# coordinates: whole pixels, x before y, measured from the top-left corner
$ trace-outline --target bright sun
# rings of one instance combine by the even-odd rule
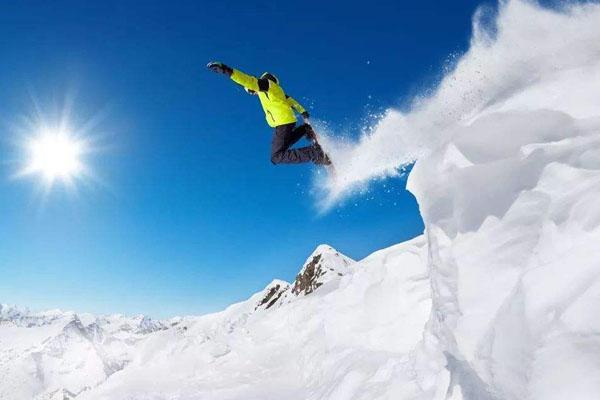
[[[25,151],[23,165],[17,176],[39,176],[46,189],[51,189],[56,183],[60,183],[70,188],[74,188],[76,181],[86,177],[90,174],[83,160],[84,154],[90,151],[88,142],[77,137],[65,128],[37,128],[34,135],[28,135],[22,146]]]
[[[47,183],[51,183],[57,180],[68,181],[76,178],[83,168],[81,157],[83,150],[83,143],[69,136],[67,132],[48,130],[41,132],[38,136],[31,138],[28,144],[29,156],[28,164],[26,168],[27,172],[31,174],[41,174]]]
[[[96,183],[100,181],[87,164],[92,156],[98,152],[99,135],[97,131],[98,125],[103,118],[102,114],[96,114],[86,120],[80,120],[78,124],[74,125],[71,119],[71,113],[74,102],[74,97],[69,95],[65,97],[65,105],[60,109],[56,108],[51,114],[44,111],[35,100],[35,112],[21,117],[13,123],[12,129],[15,136],[14,143],[19,150],[18,167],[13,176],[15,179],[26,178],[35,178],[41,186],[43,196],[48,195],[55,186],[61,186],[74,195],[79,192],[77,186],[83,184]]]

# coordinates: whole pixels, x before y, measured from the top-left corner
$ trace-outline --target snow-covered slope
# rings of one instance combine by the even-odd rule
[[[38,324],[26,324],[7,318],[0,325],[0,376],[9,378],[0,380],[0,399],[59,398],[68,392],[78,399],[243,399],[318,398],[345,399],[352,393],[361,393],[362,398],[375,398],[386,393],[397,393],[396,375],[410,366],[410,352],[419,341],[430,312],[429,285],[425,269],[425,240],[421,238],[379,252],[358,263],[325,245],[320,246],[310,255],[293,284],[277,280],[246,301],[233,305],[219,313],[198,317],[187,317],[153,323],[154,329],[144,329],[146,318],[127,320],[123,316],[93,318],[87,315],[87,325],[73,313],[55,312],[56,316]],[[35,314],[19,313],[35,318]]]
[[[410,188],[417,196],[426,224],[433,303],[437,313],[432,314],[426,334],[428,351],[438,353],[437,366],[430,372],[439,376],[431,389],[448,386],[448,381],[459,386],[464,398],[533,399],[592,399],[600,397],[600,322],[596,317],[600,303],[600,125],[584,120],[576,120],[563,112],[542,110],[524,113],[507,111],[490,113],[456,135],[454,140],[418,162],[410,178]],[[459,393],[449,398],[461,399]]]
[[[268,309],[255,308],[267,297],[273,298],[271,289],[287,287],[279,280],[245,302],[234,305],[221,313],[183,319],[175,328],[156,333],[148,339],[131,365],[111,377],[106,383],[82,397],[86,399],[168,398],[187,399],[279,399],[283,398],[346,399],[358,393],[365,399],[377,398],[399,390],[396,375],[410,365],[410,352],[421,339],[421,333],[430,313],[429,286],[425,270],[425,243],[422,237],[375,254],[360,263],[356,263],[327,246],[321,246],[310,256],[293,285],[289,285],[275,306]],[[308,286],[314,289],[311,293],[294,292],[289,288],[301,286],[310,270],[324,272]]]

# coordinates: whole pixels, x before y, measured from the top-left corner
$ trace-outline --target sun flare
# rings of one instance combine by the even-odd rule
[[[46,182],[50,184],[57,180],[65,181],[70,181],[77,177],[82,172],[84,168],[81,158],[85,148],[84,144],[70,135],[66,132],[59,129],[44,129],[37,135],[29,139],[27,145],[28,153],[28,161],[25,170],[28,174],[37,174],[43,177]]]
[[[71,194],[78,195],[80,186],[88,188],[95,184],[105,184],[96,174],[91,165],[101,150],[99,146],[104,144],[98,125],[104,121],[104,112],[98,112],[86,119],[73,117],[74,94],[67,94],[62,108],[56,104],[44,107],[32,96],[34,108],[31,112],[18,117],[10,125],[13,136],[12,142],[15,150],[14,160],[15,168],[12,179],[31,179],[38,183],[36,193],[41,194],[44,202],[53,189],[64,189]]]

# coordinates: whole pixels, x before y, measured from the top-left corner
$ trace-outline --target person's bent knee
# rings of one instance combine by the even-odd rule
[[[276,153],[271,155],[271,163],[275,165],[279,164],[282,162],[283,158],[283,154],[281,153]]]

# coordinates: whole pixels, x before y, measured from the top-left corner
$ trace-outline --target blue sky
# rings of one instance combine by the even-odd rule
[[[146,313],[158,317],[214,311],[249,296],[275,278],[292,280],[306,257],[319,243],[328,243],[355,259],[423,232],[416,201],[405,189],[405,177],[375,183],[367,194],[353,198],[324,215],[318,217],[311,192],[312,166],[272,166],[269,160],[271,130],[265,123],[257,99],[246,95],[230,81],[205,70],[206,62],[217,59],[250,73],[275,72],[288,92],[341,135],[357,135],[360,128],[371,121],[370,115],[391,107],[399,107],[435,83],[450,55],[466,50],[470,34],[470,19],[478,3],[468,1],[390,2],[228,1],[210,2],[184,1],[20,2],[3,2],[0,6],[0,101],[1,106],[0,177],[0,301],[35,308],[61,308],[95,312]],[[11,180],[19,160],[10,126],[22,116],[34,112],[32,97],[51,121],[69,93],[74,94],[72,125],[78,125],[95,116],[102,116],[93,132],[102,149],[85,158],[100,182],[80,185],[76,196],[58,186],[42,200],[36,179]]]

